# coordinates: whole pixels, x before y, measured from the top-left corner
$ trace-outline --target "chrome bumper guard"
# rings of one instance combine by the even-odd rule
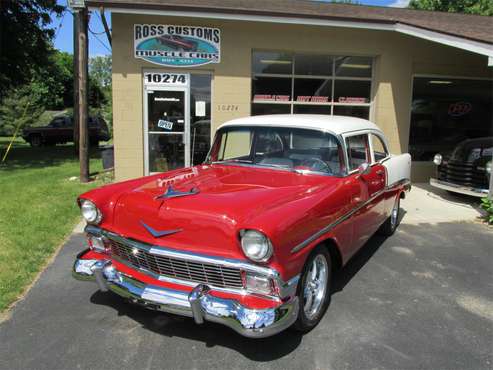
[[[478,197],[484,197],[488,196],[489,189],[482,189],[464,186],[432,178],[431,177],[430,181],[430,185],[437,188],[466,195]]]
[[[210,294],[210,288],[204,284],[197,285],[190,293],[146,284],[116,270],[110,260],[79,259],[84,252],[77,257],[73,267],[73,275],[76,279],[86,281],[96,281],[101,291],[111,291],[134,302],[156,310],[184,316],[193,317],[197,324],[202,324],[205,320],[225,325],[246,337],[257,338],[272,336],[290,327],[297,318],[299,307],[297,296],[292,297],[277,307],[266,309],[252,309],[245,307],[235,300],[216,297]]]

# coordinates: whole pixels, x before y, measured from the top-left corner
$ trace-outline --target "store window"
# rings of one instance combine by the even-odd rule
[[[368,119],[370,114],[373,58],[368,57],[338,56],[311,54],[298,54],[268,51],[254,51],[252,65],[253,74],[252,79],[252,115],[287,113],[326,114],[331,114],[353,116]]]
[[[436,153],[449,154],[458,143],[470,138],[493,136],[493,80],[460,79],[429,77],[415,77],[413,83],[413,96],[409,145],[409,151],[414,161],[430,161]]]

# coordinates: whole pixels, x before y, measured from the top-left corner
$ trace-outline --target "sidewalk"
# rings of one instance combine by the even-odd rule
[[[480,214],[478,210],[479,198],[464,196],[459,194],[455,195],[440,189],[435,188],[426,183],[414,183],[410,192],[406,195],[406,199],[401,201],[401,207],[404,212],[402,223],[407,224],[416,224],[423,223],[434,224],[443,222],[474,221]]]

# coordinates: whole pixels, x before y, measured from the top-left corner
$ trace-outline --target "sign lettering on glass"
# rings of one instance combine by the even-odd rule
[[[325,103],[329,101],[329,97],[327,96],[297,96],[297,101],[300,102],[308,102]]]
[[[277,95],[261,94],[258,94],[254,95],[254,100],[273,101],[288,101],[290,100],[290,96],[288,95]]]
[[[363,97],[339,97],[338,100],[338,102],[343,103],[367,103],[367,99]]]
[[[134,24],[134,54],[135,58],[142,59],[155,64],[176,67],[183,67],[198,66],[207,64],[220,62],[220,43],[221,39],[220,30],[216,28],[197,26],[167,25],[143,24]]]
[[[172,130],[173,128],[173,122],[161,119],[159,120],[158,121],[158,127],[167,130]]]
[[[155,73],[144,73],[144,83],[147,85],[187,85],[187,74],[161,73]]]

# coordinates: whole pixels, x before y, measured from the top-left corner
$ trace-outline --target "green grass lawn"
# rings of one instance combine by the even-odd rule
[[[57,248],[80,220],[80,213],[75,201],[78,194],[102,184],[101,179],[87,184],[82,184],[77,180],[68,180],[79,174],[79,165],[72,145],[31,148],[19,138],[12,147],[5,163],[0,163],[0,313],[22,294]],[[102,169],[98,151],[94,150],[91,154],[90,169],[92,173]],[[2,158],[8,143],[8,138],[0,137],[0,151]]]

